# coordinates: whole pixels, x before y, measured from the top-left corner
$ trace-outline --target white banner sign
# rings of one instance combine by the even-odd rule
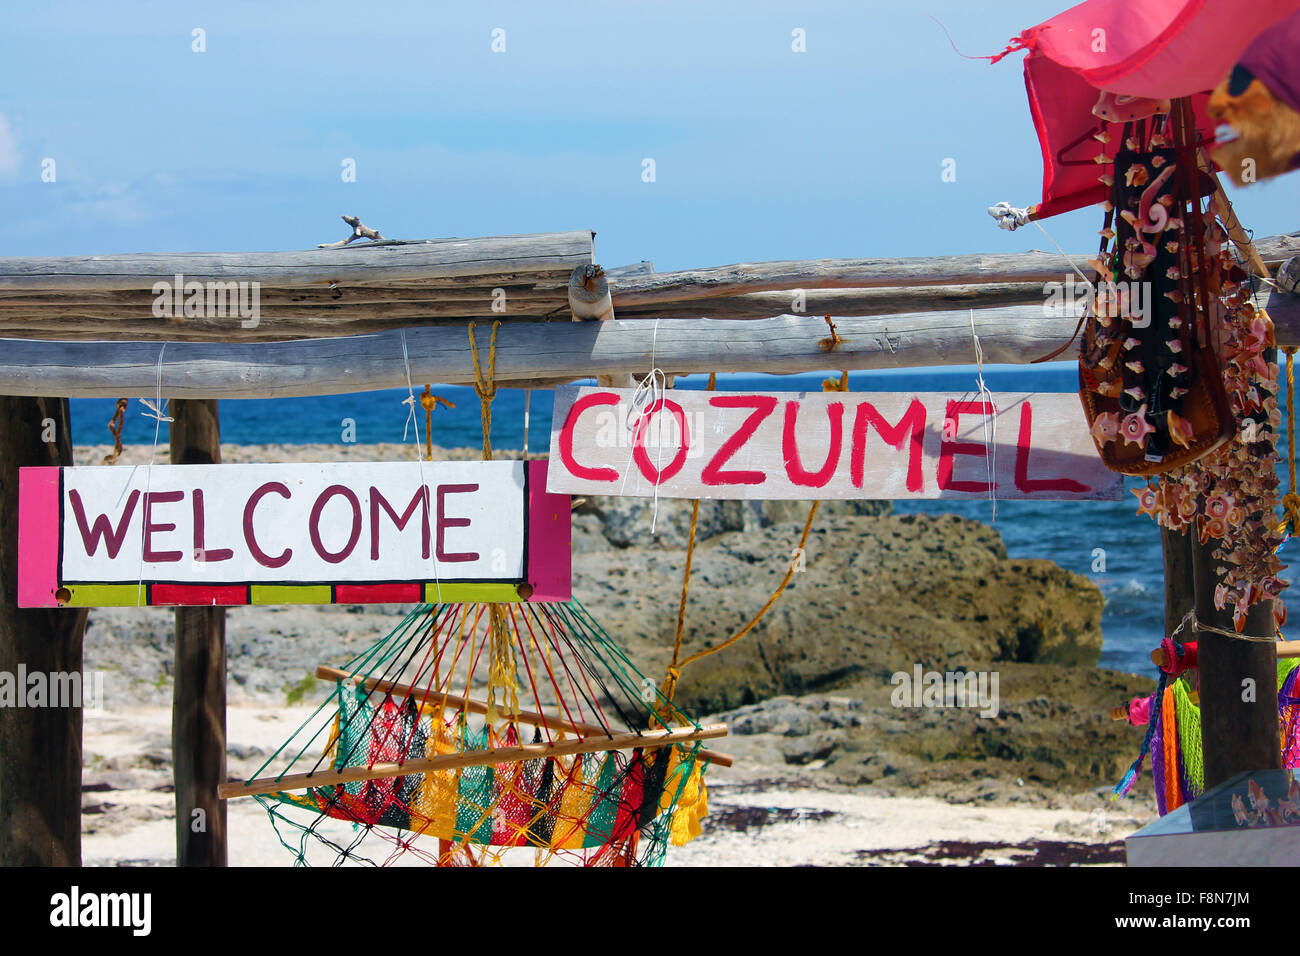
[[[852,393],[836,392],[766,393],[671,390],[639,410],[631,408],[632,390],[566,386],[555,390],[548,487],[551,492],[692,498],[806,499],[986,498],[1058,500],[1119,498],[1123,477],[1108,470],[1100,460],[1077,395],[1060,393]]]

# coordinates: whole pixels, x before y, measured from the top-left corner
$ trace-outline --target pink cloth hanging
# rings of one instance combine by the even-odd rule
[[[1104,147],[1091,136],[1107,125],[1091,113],[1101,91],[1157,99],[1192,96],[1198,130],[1207,143],[1213,141],[1213,124],[1204,111],[1209,92],[1225,77],[1253,41],[1271,27],[1300,10],[1300,0],[1168,0],[1089,0],[1021,33],[993,62],[1020,48],[1029,51],[1024,64],[1027,93],[1044,160],[1043,198],[1033,211],[1036,218],[1044,218],[1105,200],[1105,188],[1097,182],[1100,167],[1091,160],[1101,152],[1111,157],[1120,145],[1117,134]]]

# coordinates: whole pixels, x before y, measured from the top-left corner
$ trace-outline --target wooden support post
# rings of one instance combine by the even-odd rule
[[[1193,637],[1197,640],[1205,785],[1207,790],[1242,772],[1281,768],[1277,709],[1276,658],[1275,643],[1244,640],[1200,630]],[[1213,570],[1220,563],[1212,557],[1215,541],[1205,545],[1192,541],[1196,615],[1200,623],[1233,632],[1231,613],[1214,608],[1214,591],[1220,580]],[[1272,601],[1261,601],[1250,608],[1242,635],[1271,636],[1275,631]]]
[[[1196,532],[1189,530],[1184,533],[1174,532],[1167,528],[1161,528],[1165,590],[1165,635],[1170,637],[1194,605],[1194,578],[1192,560],[1192,535]],[[1194,640],[1187,632],[1179,636],[1184,641]]]
[[[227,815],[225,802],[217,798],[217,787],[226,781],[226,720],[225,609],[220,607],[185,607],[175,609],[175,653],[172,738],[178,866],[223,866],[227,864]],[[220,462],[220,433],[217,400],[180,400],[171,404],[171,463],[176,464],[215,464]]]
[[[0,866],[81,865],[82,700],[64,701],[67,706],[6,707],[0,715]],[[67,399],[0,397],[0,670],[18,679],[19,671],[45,673],[50,688],[53,674],[77,674],[76,689],[80,689],[83,664],[83,641],[87,610],[17,608],[18,480],[20,466],[61,466],[73,464],[69,411]]]

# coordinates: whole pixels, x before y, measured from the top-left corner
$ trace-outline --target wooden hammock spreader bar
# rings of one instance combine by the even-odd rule
[[[397,697],[412,697],[417,700],[444,701],[448,705],[461,708],[471,713],[487,714],[487,703],[449,692],[445,694],[432,692],[425,688],[374,678],[363,678],[338,669],[321,665],[316,670],[315,675],[318,679],[335,681],[348,680],[364,685],[368,690],[390,693]],[[534,711],[521,711],[513,715],[518,722],[585,735],[600,735],[607,738],[613,736],[609,730],[598,725],[566,720],[557,716]],[[732,767],[734,760],[730,755],[708,750],[701,750],[699,756],[718,766]]]
[[[1276,642],[1274,645],[1277,659],[1285,659],[1300,658],[1300,640]],[[1167,661],[1167,656],[1163,647],[1158,647],[1151,652],[1151,660],[1158,667],[1164,667]]]
[[[1109,708],[1109,713],[1112,721],[1121,721],[1128,720],[1129,717],[1128,704]],[[1188,693],[1188,700],[1194,705],[1199,706],[1200,702],[1199,691],[1193,690]]]
[[[1276,653],[1277,659],[1287,659],[1300,658],[1300,640],[1275,642]],[[1160,647],[1153,650],[1150,655],[1153,663],[1158,667],[1163,667],[1167,659],[1164,649]],[[1127,720],[1128,713],[1127,706],[1110,707],[1111,720]],[[1199,692],[1191,691],[1188,698],[1195,704],[1199,704]]]
[[[615,750],[654,749],[674,744],[724,736],[729,732],[725,724],[713,724],[694,729],[650,730],[640,733],[617,734],[607,737],[566,740],[551,744],[532,744],[448,754],[437,757],[397,763],[389,763],[263,778],[246,782],[234,780],[218,786],[218,796],[223,799],[311,788],[320,788],[338,784],[452,770],[468,767],[520,762],[530,760]]]

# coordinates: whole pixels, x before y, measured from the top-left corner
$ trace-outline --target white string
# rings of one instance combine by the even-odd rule
[[[633,457],[633,435],[637,422],[659,403],[657,438],[656,475],[653,492],[651,535],[655,534],[658,508],[658,489],[662,476],[663,424],[665,409],[662,404],[666,387],[666,374],[656,365],[657,335],[660,320],[656,317],[652,338],[651,370],[635,387],[625,421],[625,427],[628,434],[628,457],[624,469],[620,495],[624,492]]]
[[[526,462],[528,456],[528,445],[530,425],[530,411],[531,389],[525,389],[524,421],[523,457]]]
[[[426,520],[433,523],[431,495],[426,483],[424,469],[424,455],[420,447],[419,424],[415,411],[416,401],[414,394],[405,332],[404,328],[399,331],[406,378],[408,386],[408,398],[401,403],[409,405],[408,419],[404,426],[403,439],[405,443],[408,429],[414,424],[414,441],[419,472],[421,493],[424,495]],[[436,536],[431,535],[430,550],[430,557],[432,561],[435,580],[435,591],[437,595],[438,603],[442,603],[439,569],[438,565]]]
[[[1063,250],[1053,237],[1048,233],[1039,220],[1033,219],[1034,223],[1048,240],[1055,247],[1058,252],[1066,261],[1077,275],[1081,278],[1091,293],[1095,295],[1096,291],[1094,283],[1088,279],[1075,263],[1073,259]]]
[[[1198,632],[1212,633],[1230,639],[1256,643],[1277,643],[1277,635],[1252,635],[1230,631],[1200,621],[1194,608],[1187,612],[1180,623],[1171,634],[1170,638],[1176,638],[1189,624],[1193,633]]]
[[[165,415],[165,404],[162,397],[163,377],[163,358],[167,342],[160,347],[156,365],[156,395],[155,402],[150,402],[146,399],[139,399],[149,410],[141,413],[143,417],[155,419],[155,433],[146,475],[146,487],[143,501],[142,516],[141,549],[137,587],[137,607],[142,606],[141,595],[143,588],[143,574],[145,559],[145,546],[146,534],[149,523],[149,507],[151,488],[151,478],[162,421],[173,422],[175,418]]]
[[[984,416],[985,443],[988,450],[986,457],[988,475],[989,495],[992,507],[991,523],[996,521],[997,500],[995,486],[996,462],[996,430],[997,410],[993,402],[993,395],[986,385],[983,375],[983,359],[982,346],[975,329],[974,314],[973,308],[970,312],[970,322],[977,367],[977,380],[981,402],[987,402],[993,414]]]

